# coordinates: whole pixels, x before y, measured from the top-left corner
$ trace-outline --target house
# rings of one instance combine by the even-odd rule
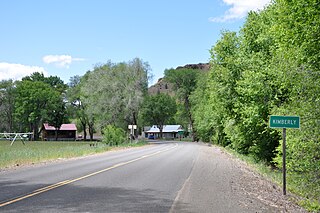
[[[75,124],[62,124],[57,133],[57,137],[60,142],[62,140],[67,141],[72,141],[76,140],[76,133],[77,129]],[[56,140],[56,129],[54,126],[50,126],[48,123],[44,123],[43,125],[42,132],[42,136],[43,140],[50,141]]]
[[[184,131],[181,125],[164,125],[163,127],[162,134],[163,138],[171,139],[178,138],[182,135]],[[160,138],[160,129],[156,126],[158,125],[153,125],[151,128],[145,131],[145,137],[151,139],[155,139]]]

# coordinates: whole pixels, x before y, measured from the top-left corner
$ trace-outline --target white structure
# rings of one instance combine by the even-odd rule
[[[10,140],[11,142],[10,146],[11,145],[12,147],[13,143],[17,140],[15,139],[20,139],[25,146],[25,140],[29,139],[29,136],[34,134],[30,132],[27,133],[0,133],[0,138],[5,138],[3,139]]]
[[[177,138],[183,134],[184,130],[183,130],[181,125],[164,125],[163,127],[162,134],[163,138],[168,138],[172,139]],[[145,131],[145,137],[151,139],[156,139],[160,137],[160,129],[156,126],[158,125],[154,125],[147,131]]]

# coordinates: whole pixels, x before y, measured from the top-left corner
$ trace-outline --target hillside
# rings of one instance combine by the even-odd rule
[[[165,78],[160,78],[157,83],[152,86],[148,88],[148,93],[152,95],[160,93],[164,93],[172,95],[173,93],[173,87],[171,83],[167,82]],[[175,69],[199,69],[204,71],[208,71],[210,68],[210,64],[208,63],[200,63],[198,64],[188,64],[184,66],[179,66]]]

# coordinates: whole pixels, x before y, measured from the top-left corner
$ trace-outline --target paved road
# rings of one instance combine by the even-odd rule
[[[235,175],[241,175],[231,161],[221,155],[216,149],[201,144],[185,142],[181,143],[161,143],[139,148],[116,151],[83,158],[23,168],[13,171],[0,171],[0,212],[264,212],[277,211],[272,207],[262,203],[257,199],[253,197],[247,206],[248,199],[241,194],[234,193],[234,188]]]

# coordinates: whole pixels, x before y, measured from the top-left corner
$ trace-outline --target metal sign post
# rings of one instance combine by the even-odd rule
[[[271,115],[270,117],[269,124],[270,128],[282,128],[283,130],[282,135],[283,141],[282,146],[283,158],[282,162],[283,180],[283,195],[286,195],[286,129],[288,128],[299,129],[300,127],[300,117],[298,116],[279,116]]]
[[[137,125],[128,125],[128,129],[130,129],[130,144],[132,141],[132,139],[134,135],[134,130],[137,129]]]
[[[283,156],[282,155],[283,159],[282,163],[283,177],[283,195],[286,195],[286,128],[283,128],[283,142],[282,146]]]

